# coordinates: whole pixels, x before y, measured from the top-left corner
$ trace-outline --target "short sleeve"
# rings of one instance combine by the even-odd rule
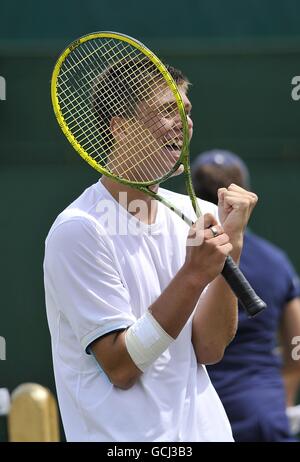
[[[46,296],[57,309],[67,318],[76,337],[86,351],[90,343],[96,339],[112,331],[127,327],[136,321],[131,310],[129,293],[121,278],[111,244],[92,221],[81,217],[70,219],[58,225],[49,236],[46,243],[44,266],[44,272]]]

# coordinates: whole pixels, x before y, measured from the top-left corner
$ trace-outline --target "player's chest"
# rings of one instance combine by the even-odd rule
[[[185,255],[185,241],[175,236],[172,237],[165,234],[154,234],[156,235],[129,236],[125,239],[119,240],[116,253],[121,272],[121,277],[125,282],[130,294],[131,302],[133,309],[143,312],[149,305],[155,301],[184,263]]]

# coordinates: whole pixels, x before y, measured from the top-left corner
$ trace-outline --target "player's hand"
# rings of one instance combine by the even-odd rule
[[[218,205],[220,221],[225,231],[230,238],[230,241],[233,245],[238,244],[242,245],[243,239],[243,234],[253,210],[257,202],[258,198],[256,194],[248,191],[232,183],[228,188],[220,188],[218,191]]]
[[[186,249],[186,254],[185,267],[190,274],[195,276],[200,283],[200,281],[206,285],[214,279],[222,271],[226,258],[231,252],[233,247],[229,241],[229,237],[218,223],[213,215],[209,214],[205,214],[203,218],[198,219],[197,221],[190,229],[189,237]],[[217,234],[215,238],[213,234]]]

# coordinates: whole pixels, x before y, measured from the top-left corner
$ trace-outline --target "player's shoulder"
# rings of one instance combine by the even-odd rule
[[[192,206],[191,201],[189,196],[184,194],[179,193],[163,188],[159,188],[159,194],[164,197],[168,200],[178,208],[183,211],[186,210],[192,210]],[[216,205],[212,203],[198,198],[198,202],[202,213],[210,213],[217,217],[218,215],[218,209]]]
[[[89,229],[99,229],[101,226],[95,215],[95,210],[97,210],[97,206],[101,200],[101,190],[97,188],[97,184],[95,184],[82,191],[84,192],[70,204],[57,216],[50,229],[46,239],[46,244],[53,235],[57,236],[63,233],[66,237],[69,234],[73,236],[79,233],[80,238],[80,233],[84,234]]]

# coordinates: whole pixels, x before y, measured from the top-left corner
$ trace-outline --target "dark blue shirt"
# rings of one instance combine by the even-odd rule
[[[211,379],[222,401],[232,426],[235,441],[292,441],[285,412],[285,396],[281,372],[281,359],[276,351],[278,330],[285,304],[300,295],[300,284],[299,279],[293,267],[284,253],[272,244],[254,234],[247,231],[244,242],[244,246],[240,264],[241,269],[257,293],[267,304],[266,310],[253,319],[249,319],[243,309],[239,306],[239,317],[238,330],[234,339],[227,348],[223,359],[220,363],[206,367]]]

